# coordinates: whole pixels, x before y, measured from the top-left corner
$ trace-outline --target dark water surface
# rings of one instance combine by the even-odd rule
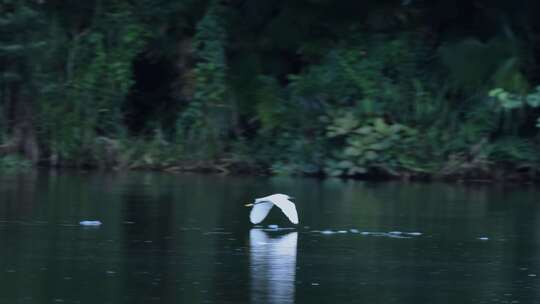
[[[231,177],[145,173],[109,174],[84,173],[36,174],[0,177],[0,303],[374,303],[540,303],[540,188],[506,185],[490,186],[464,186],[440,184],[378,183],[290,178]],[[242,206],[253,198],[281,191],[295,197],[301,224],[294,230],[253,228],[248,219],[249,209]],[[292,227],[277,210],[273,210],[263,224],[276,224],[280,227]],[[80,220],[101,220],[101,227],[80,227]]]

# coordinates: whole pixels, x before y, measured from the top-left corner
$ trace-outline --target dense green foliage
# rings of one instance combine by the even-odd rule
[[[540,92],[535,87],[540,81],[535,51],[540,45],[537,34],[540,25],[533,13],[540,5],[533,1],[421,1],[239,0],[225,1],[165,0],[123,1],[76,1],[0,0],[0,158],[0,168],[24,162],[10,156],[19,155],[33,162],[51,166],[83,166],[113,168],[146,168],[178,170],[248,171],[352,177],[383,177],[534,178],[539,169]]]

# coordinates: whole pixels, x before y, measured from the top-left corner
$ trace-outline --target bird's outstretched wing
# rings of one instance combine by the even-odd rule
[[[264,202],[256,203],[251,210],[250,215],[250,220],[253,224],[257,224],[263,221],[264,219],[268,214],[270,210],[273,206],[274,204],[270,202]]]
[[[299,224],[297,211],[294,203],[287,199],[282,197],[278,197],[273,199],[273,203],[281,209],[282,211],[293,224]]]

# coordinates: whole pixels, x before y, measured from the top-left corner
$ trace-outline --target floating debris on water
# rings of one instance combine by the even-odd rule
[[[332,230],[329,229],[325,230],[321,230],[323,231],[315,230],[314,230],[310,232],[324,234],[326,235],[337,234],[345,234],[349,232],[348,230]]]
[[[415,236],[419,236],[424,235],[420,232],[404,232],[400,231],[380,232],[373,232],[363,231],[359,234],[366,236],[388,237],[393,238],[411,238]]]
[[[386,234],[382,236],[386,236],[392,238],[412,238],[411,236],[407,236],[402,234],[396,234],[388,233],[384,233]]]
[[[102,225],[102,222],[98,220],[83,220],[85,221],[80,221],[79,224],[83,226],[98,226]]]
[[[329,235],[332,234],[336,233],[331,230],[324,230],[319,232],[322,234]]]
[[[361,231],[357,229],[352,228],[347,230],[333,230],[329,229],[323,230],[311,230],[310,233],[318,233],[326,235],[339,234],[345,234],[349,233],[358,234],[365,236],[387,237],[392,238],[410,238],[423,235],[423,233],[419,232],[404,232],[400,231],[380,232]],[[280,228],[283,229],[285,228]]]

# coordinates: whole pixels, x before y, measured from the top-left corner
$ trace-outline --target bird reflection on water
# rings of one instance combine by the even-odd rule
[[[296,263],[298,232],[291,232],[283,234],[283,231],[273,231],[267,232],[260,229],[250,229],[250,272],[252,284],[251,289],[251,299],[253,303],[294,303],[295,291],[295,281]]]

